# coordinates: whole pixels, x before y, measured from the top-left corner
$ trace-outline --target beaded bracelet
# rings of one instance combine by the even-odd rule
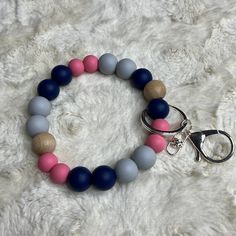
[[[40,82],[37,88],[38,95],[31,100],[28,106],[28,110],[31,115],[26,124],[26,128],[29,135],[33,138],[32,143],[32,149],[36,154],[40,155],[38,162],[38,168],[43,172],[49,172],[51,180],[57,184],[61,184],[68,183],[71,189],[79,192],[84,191],[89,188],[92,184],[97,188],[101,190],[107,190],[113,187],[117,179],[121,183],[127,183],[135,180],[138,174],[138,170],[146,170],[152,167],[156,161],[156,154],[165,149],[167,143],[164,137],[159,134],[153,134],[149,135],[144,145],[139,146],[133,153],[131,157],[122,159],[117,162],[114,169],[105,165],[95,168],[92,173],[87,168],[80,166],[76,167],[71,170],[66,164],[58,163],[58,159],[53,153],[56,146],[56,141],[52,134],[48,133],[49,127],[49,123],[46,117],[48,116],[51,110],[51,105],[50,101],[55,99],[59,94],[60,90],[60,86],[68,85],[71,81],[73,76],[77,77],[85,72],[93,73],[99,70],[102,74],[111,75],[114,73],[120,78],[126,80],[131,79],[132,85],[138,89],[143,90],[144,98],[149,101],[148,110],[148,114],[153,120],[153,128],[160,130],[169,130],[169,124],[164,118],[168,115],[169,111],[168,103],[163,98],[166,93],[166,89],[163,83],[159,80],[153,80],[151,72],[144,68],[137,69],[136,64],[131,60],[127,58],[118,61],[116,57],[109,53],[107,53],[98,58],[92,55],[88,55],[82,60],[76,58],[71,60],[67,66],[63,65],[59,65],[53,68],[51,72],[51,79],[46,79]]]
[[[158,80],[153,80],[151,72],[144,68],[137,69],[136,64],[130,59],[126,58],[118,61],[116,57],[109,53],[107,53],[98,58],[92,55],[88,55],[82,60],[76,58],[71,60],[67,66],[63,65],[58,65],[51,70],[51,79],[46,79],[40,82],[37,88],[38,95],[31,100],[28,106],[28,111],[31,116],[26,123],[26,128],[29,135],[33,138],[32,143],[32,149],[36,154],[40,156],[38,160],[38,168],[43,172],[49,173],[51,179],[54,183],[59,184],[67,183],[69,187],[75,191],[80,192],[87,190],[92,185],[98,189],[104,191],[112,188],[117,180],[121,183],[128,183],[135,180],[138,175],[138,170],[146,170],[151,168],[156,163],[156,153],[159,153],[167,147],[167,142],[163,135],[171,135],[178,134],[190,123],[186,116],[179,108],[170,105],[163,99],[166,94],[166,88],[162,81]],[[122,159],[117,162],[114,169],[105,165],[99,166],[94,169],[92,173],[86,168],[82,166],[75,167],[71,170],[65,163],[58,163],[58,159],[53,153],[56,147],[56,141],[52,134],[48,133],[49,127],[49,123],[46,117],[50,114],[52,105],[50,101],[54,100],[59,94],[60,90],[60,86],[68,85],[72,80],[72,76],[77,77],[85,72],[92,73],[99,71],[105,75],[111,75],[115,73],[120,78],[126,80],[130,79],[132,86],[143,91],[144,98],[148,103],[147,109],[144,110],[141,116],[141,120],[144,128],[150,132],[144,144],[135,149],[131,157]],[[207,161],[212,162],[219,163],[229,159],[232,156],[234,149],[233,141],[229,135],[223,131],[214,130],[191,133],[188,131],[184,141],[189,137],[197,150]],[[231,144],[231,150],[228,156],[221,160],[214,160],[205,155],[201,148],[206,136],[210,135],[218,133],[227,136]],[[164,119],[168,116],[170,107],[178,111],[182,116],[183,120],[180,125],[176,130],[171,130],[168,121]],[[175,137],[169,144],[178,147],[177,151],[182,147],[183,141]],[[147,121],[147,117],[151,119],[151,124]]]

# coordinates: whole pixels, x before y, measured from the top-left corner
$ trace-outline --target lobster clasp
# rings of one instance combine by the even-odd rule
[[[233,140],[230,135],[226,132],[221,130],[206,130],[202,131],[196,132],[191,133],[188,137],[191,142],[196,149],[197,151],[197,155],[196,160],[199,161],[201,160],[201,156],[202,157],[207,161],[211,163],[221,163],[226,161],[231,158],[234,152],[234,144]],[[212,135],[224,135],[229,140],[230,146],[230,150],[228,154],[220,159],[214,159],[213,157],[209,157],[204,151],[203,148],[206,137],[210,136]]]

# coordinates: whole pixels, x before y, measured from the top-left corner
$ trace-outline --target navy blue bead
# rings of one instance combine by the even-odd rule
[[[56,81],[59,85],[64,86],[70,83],[72,79],[72,73],[69,67],[68,67],[64,65],[58,65],[52,69],[51,74],[51,78]]]
[[[92,174],[92,179],[94,186],[100,190],[104,190],[103,191],[111,189],[114,185],[116,181],[117,177],[115,172],[111,167],[107,166],[103,165],[105,166],[100,166],[95,169]]]
[[[70,188],[74,190],[74,191],[81,192],[87,190],[90,186],[92,182],[92,175],[90,171],[86,168],[81,166],[77,167],[76,167],[70,171],[68,176],[67,178],[67,182]]]
[[[48,99],[48,100],[52,100],[56,98],[59,94],[60,90],[59,86],[54,80],[48,79],[44,79],[46,80],[41,81],[38,86],[37,89],[38,95],[39,95]]]
[[[165,118],[169,113],[169,106],[167,102],[161,98],[157,98],[159,99],[154,99],[149,102],[147,109],[148,114],[152,119],[156,119]]]
[[[150,71],[144,68],[141,68],[136,70],[132,73],[131,78],[131,82],[134,87],[138,89],[142,90],[148,82],[152,80],[152,75]]]

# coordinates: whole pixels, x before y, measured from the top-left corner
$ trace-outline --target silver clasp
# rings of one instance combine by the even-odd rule
[[[170,139],[166,149],[168,153],[168,154],[173,155],[177,154],[181,149],[186,141],[186,140],[190,140],[190,141],[196,150],[197,152],[196,161],[200,161],[201,157],[205,160],[211,163],[221,163],[226,161],[231,158],[234,152],[234,143],[230,135],[224,131],[220,130],[206,130],[192,133],[188,130],[189,131],[184,131],[175,135]],[[228,154],[220,159],[213,159],[215,158],[209,156],[204,152],[203,147],[206,137],[210,136],[211,135],[217,135],[215,134],[223,135],[227,137],[230,143],[230,150]]]
[[[205,130],[203,131],[191,133],[189,136],[189,139],[197,151],[196,161],[200,161],[202,156],[206,161],[207,161],[211,163],[221,163],[226,161],[231,158],[234,152],[234,143],[232,138],[227,132],[220,130]],[[224,157],[220,159],[214,159],[211,157],[210,157],[203,151],[203,147],[206,137],[213,135],[222,135],[226,136],[230,143],[230,150],[228,154]]]

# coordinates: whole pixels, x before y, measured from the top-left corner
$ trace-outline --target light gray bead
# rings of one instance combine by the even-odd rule
[[[121,60],[120,60],[117,65],[116,68],[116,73],[119,78],[125,79],[129,79],[131,75],[136,69],[137,67],[135,63],[130,59],[126,58]]]
[[[135,150],[132,155],[131,159],[135,162],[138,167],[138,169],[145,170],[149,169],[150,168],[155,164],[156,160],[156,154],[154,150],[148,146],[144,145],[142,145],[135,149]]]
[[[31,100],[28,106],[28,112],[32,115],[37,115],[48,116],[50,114],[51,108],[51,104],[47,98],[41,96],[37,96],[32,99]]]
[[[99,59],[99,63],[98,68],[99,66],[99,71],[104,74],[109,75],[113,74],[115,72],[117,63],[118,61],[116,57],[113,54],[109,53],[105,53],[107,54],[103,54]]]
[[[115,168],[116,174],[119,182],[124,183],[128,183],[134,180],[135,180],[138,175],[138,170],[137,166],[133,160],[126,158],[118,161]]]
[[[26,124],[26,128],[29,135],[33,137],[34,136],[40,133],[44,132],[48,132],[49,128],[49,123],[47,119],[43,116],[39,115],[32,115],[28,120]]]

